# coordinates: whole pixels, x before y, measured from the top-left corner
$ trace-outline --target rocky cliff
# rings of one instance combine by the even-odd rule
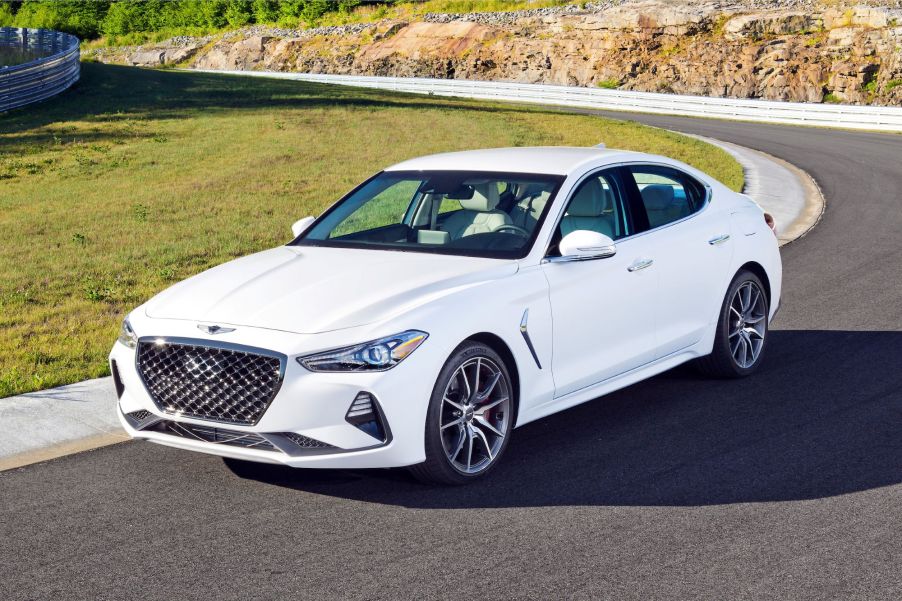
[[[301,31],[253,28],[214,39],[177,38],[156,46],[96,51],[95,59],[147,66],[167,64],[213,69],[253,69],[329,73],[503,80],[621,88],[631,90],[812,102],[838,102],[902,105],[902,9],[896,7],[827,5],[813,1],[747,0],[743,2],[689,2],[685,0],[638,0],[505,13],[461,15],[428,15],[414,22],[387,20],[375,23]]]

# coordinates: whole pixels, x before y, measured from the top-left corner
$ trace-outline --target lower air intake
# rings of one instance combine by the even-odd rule
[[[289,432],[282,435],[299,447],[306,449],[324,449],[335,448],[334,446],[296,433]]]
[[[152,431],[177,437],[230,446],[269,451],[279,451],[268,439],[254,433],[243,432],[207,426],[202,426],[165,420],[161,420],[146,428],[145,431]]]

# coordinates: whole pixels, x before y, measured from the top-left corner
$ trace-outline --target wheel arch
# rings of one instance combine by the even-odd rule
[[[768,308],[772,307],[772,292],[770,279],[764,267],[759,263],[755,261],[750,261],[745,263],[737,270],[736,274],[742,271],[748,271],[754,274],[761,280],[765,287],[765,292],[768,303]]]
[[[479,332],[468,337],[463,342],[473,341],[481,343],[491,348],[500,355],[509,371],[511,376],[513,390],[514,422],[515,425],[519,413],[520,391],[521,386],[519,369],[514,355],[507,343],[499,336],[490,332]]]

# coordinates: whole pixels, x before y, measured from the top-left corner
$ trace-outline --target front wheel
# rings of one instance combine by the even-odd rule
[[[483,476],[495,466],[506,448],[513,423],[513,404],[511,380],[505,363],[495,351],[482,343],[468,342],[460,346],[447,361],[439,375],[430,400],[425,430],[426,461],[410,468],[414,476],[423,481],[447,484],[463,484]]]
[[[762,282],[755,274],[747,271],[740,271],[730,285],[722,306],[717,325],[713,350],[711,354],[698,360],[697,365],[701,371],[707,375],[724,378],[744,377],[754,372],[760,365],[765,348],[768,331],[769,304]]]

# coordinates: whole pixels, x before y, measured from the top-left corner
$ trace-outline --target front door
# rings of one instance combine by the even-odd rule
[[[655,356],[655,301],[658,283],[657,271],[643,250],[642,236],[619,243],[614,257],[569,263],[556,256],[556,242],[574,230],[595,230],[617,240],[631,235],[632,225],[624,209],[624,198],[617,171],[606,170],[591,175],[578,186],[569,200],[543,268],[549,283],[553,322],[553,353],[552,366],[556,388],[555,397],[562,397],[652,361]]]

